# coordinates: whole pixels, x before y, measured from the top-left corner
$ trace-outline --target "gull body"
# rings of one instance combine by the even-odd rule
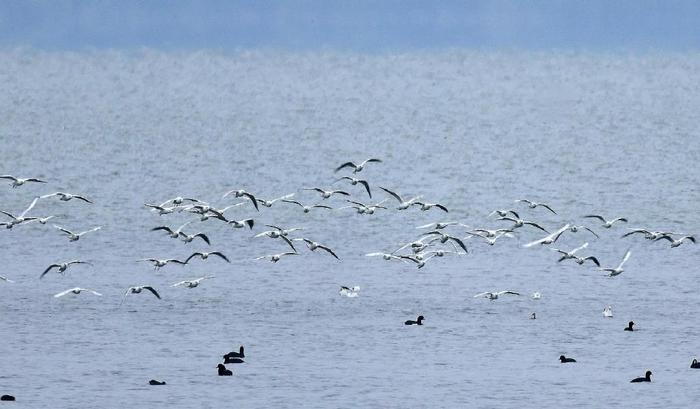
[[[340,295],[349,298],[355,298],[359,296],[360,287],[359,286],[349,287],[345,286],[341,286],[339,292]]]
[[[317,242],[304,238],[295,240],[303,240],[311,251],[314,251],[318,249],[321,249],[327,252],[334,257],[339,260],[339,257],[328,247]]]

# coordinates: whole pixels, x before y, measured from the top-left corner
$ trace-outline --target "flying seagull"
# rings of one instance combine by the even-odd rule
[[[187,280],[181,281],[170,286],[172,287],[185,286],[183,287],[190,288],[194,288],[200,285],[201,282],[206,279],[213,278],[216,276],[204,276],[196,279],[191,280]]]
[[[667,240],[672,243],[670,244],[671,248],[679,247],[686,239],[694,244],[695,244],[696,240],[694,236],[685,236],[675,240],[669,235],[663,235],[653,240],[656,241],[663,239]]]
[[[58,268],[58,273],[64,275],[68,267],[74,264],[87,264],[91,265],[91,263],[78,260],[73,260],[71,261],[70,261],[58,264],[53,264],[48,267],[40,276],[40,279],[44,277],[48,272],[54,268]]]
[[[285,199],[290,199],[296,194],[292,193],[274,199],[268,200],[261,199],[259,198],[257,199],[259,204],[269,208],[276,202]]]
[[[58,196],[60,201],[69,201],[73,199],[76,199],[84,201],[84,202],[92,204],[93,202],[85,197],[80,195],[76,195],[68,193],[62,192],[55,192],[55,193],[44,195],[39,197],[42,199]]]
[[[311,251],[315,251],[316,249],[320,249],[324,250],[330,254],[334,257],[339,260],[338,256],[328,247],[317,242],[304,238],[300,239],[294,239],[297,240],[303,240]]]
[[[145,259],[141,259],[138,261],[147,261],[153,263],[154,269],[156,270],[167,265],[167,264],[172,263],[183,265],[185,265],[188,263],[175,259],[163,259],[147,258]]]
[[[411,205],[412,207],[413,203],[420,199],[423,196],[417,196],[412,198],[408,200],[405,200],[400,196],[396,193],[390,190],[380,186],[379,188],[381,189],[399,201],[399,203],[400,203],[396,210],[403,210],[408,209]]]
[[[178,238],[182,229],[191,223],[193,221],[189,221],[175,229],[173,229],[167,226],[160,226],[152,228],[151,231],[166,231],[171,238]]]
[[[350,181],[350,184],[354,186],[358,184],[358,183],[364,186],[370,198],[372,198],[372,196],[369,184],[366,180],[356,178],[348,176],[344,176],[340,178],[335,180],[334,183],[342,180],[346,180]]]
[[[298,255],[298,253],[294,252],[284,252],[286,253],[282,253],[276,254],[263,256],[255,258],[255,260],[259,260],[269,258],[270,262],[277,263],[283,256],[292,255]]]
[[[506,290],[505,291],[493,292],[484,292],[474,295],[474,298],[487,298],[490,300],[495,300],[499,298],[499,296],[504,295],[520,295],[520,293],[512,291]]]
[[[524,225],[528,225],[539,229],[547,233],[549,233],[547,230],[538,224],[537,223],[518,218],[514,218],[507,216],[503,216],[505,217],[500,217],[495,220],[504,220],[511,221],[514,223],[511,228],[512,229],[523,227]]]
[[[301,203],[295,200],[282,199],[281,201],[283,202],[295,204],[301,207],[302,207],[304,213],[308,213],[310,212],[312,208],[319,208],[332,209],[332,207],[324,205],[319,204],[309,205],[304,205]]]
[[[191,259],[195,257],[199,257],[203,260],[207,260],[210,255],[215,255],[229,263],[230,263],[230,261],[223,253],[216,251],[212,252],[196,252],[191,255],[186,259],[184,263],[187,264]]]
[[[227,223],[233,227],[236,228],[240,228],[247,227],[250,229],[252,229],[254,225],[254,220],[250,218],[246,219],[240,220],[229,220]]]
[[[143,290],[147,290],[151,292],[156,298],[161,299],[161,298],[157,291],[151,286],[133,286],[128,288],[125,292],[120,304],[121,305],[129,294],[138,294],[142,292]]]
[[[539,203],[535,202],[525,199],[519,199],[514,202],[519,203],[525,203],[527,204],[529,208],[533,209],[537,207],[543,207],[547,209],[554,214],[557,214],[550,206],[544,203]]]
[[[565,226],[543,238],[534,241],[526,244],[522,247],[530,247],[534,246],[538,244],[545,245],[551,244],[557,241],[560,236],[567,230],[569,229],[570,225],[566,224]]]
[[[342,190],[327,190],[329,191],[319,188],[315,187],[313,188],[304,188],[301,190],[311,191],[315,191],[319,193],[321,195],[322,199],[326,199],[330,198],[333,194],[338,194],[346,196],[350,196],[350,194]]]
[[[77,233],[72,232],[60,226],[56,225],[54,225],[55,228],[66,234],[69,240],[69,241],[73,242],[77,241],[84,235],[88,233],[100,230],[103,227],[99,226],[89,230]]]
[[[599,270],[609,272],[609,276],[611,277],[616,276],[624,272],[623,266],[625,263],[629,258],[631,254],[631,250],[628,249],[619,265],[615,268],[602,268]]]
[[[94,290],[85,288],[75,287],[56,294],[52,297],[57,298],[59,298],[64,296],[70,293],[75,294],[80,294],[82,292],[89,292],[93,294],[98,296],[102,296],[102,294]]]
[[[258,210],[259,212],[258,200],[250,193],[244,190],[232,190],[224,194],[223,199],[233,193],[236,198],[245,197],[249,199],[250,199],[257,211]]]
[[[6,211],[0,210],[0,213],[4,214],[9,217],[13,219],[8,223],[4,223],[7,229],[11,229],[14,225],[18,225],[22,223],[31,221],[37,219],[37,217],[27,217],[25,216],[36,204],[39,198],[37,196],[31,203],[18,217]]]
[[[568,252],[560,249],[554,248],[550,249],[557,252],[561,254],[561,256],[558,262],[561,262],[568,259],[574,259],[578,256],[574,255],[579,251],[588,247],[589,243],[585,242],[584,244]]]
[[[429,210],[434,207],[438,208],[444,211],[444,212],[448,212],[448,210],[444,205],[437,203],[432,203],[417,201],[416,201],[412,203],[414,204],[412,205],[417,205],[421,206],[420,209],[421,211],[425,211]]]
[[[614,223],[619,222],[623,222],[627,223],[628,221],[626,218],[622,217],[618,217],[610,220],[606,220],[603,216],[597,215],[587,215],[582,217],[587,218],[594,218],[599,220],[604,224],[600,225],[605,228],[611,228]]]
[[[379,159],[370,158],[362,162],[358,165],[353,162],[347,162],[342,164],[335,169],[335,173],[342,169],[346,167],[352,167],[353,169],[353,173],[357,173],[362,171],[367,163],[376,162],[374,163],[379,163],[383,162]]]
[[[10,175],[0,175],[0,179],[6,179],[11,180],[13,181],[12,185],[13,189],[23,185],[27,182],[46,183],[48,182],[35,178],[20,178]]]

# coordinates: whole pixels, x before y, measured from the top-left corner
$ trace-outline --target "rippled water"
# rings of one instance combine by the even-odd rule
[[[0,231],[4,264],[0,272],[17,282],[0,284],[1,392],[17,395],[19,407],[109,407],[116,404],[140,407],[619,407],[691,407],[697,398],[700,372],[687,368],[700,349],[697,247],[618,237],[630,226],[698,233],[698,209],[700,58],[695,54],[606,55],[602,54],[437,52],[394,55],[378,54],[243,52],[233,54],[136,52],[52,53],[21,50],[0,52],[0,140],[2,144],[0,172],[45,178],[50,184],[0,189],[0,208],[19,212],[37,195],[61,190],[88,195],[96,204],[42,200],[31,214],[57,214],[56,223],[79,230],[102,224],[104,229],[71,244],[47,223]],[[156,216],[142,204],[190,194],[220,206],[236,202],[220,196],[229,189],[244,188],[266,199],[293,192],[305,203],[318,199],[300,187],[331,186],[337,164],[372,156],[383,158],[384,164],[370,164],[360,175],[371,181],[377,199],[384,197],[377,184],[446,204],[451,212],[387,211],[361,217],[349,209],[301,213],[299,208],[281,205],[255,212],[248,204],[230,211],[229,217],[255,217],[254,231],[234,230],[212,219],[192,227],[210,234],[212,249],[224,252],[233,262],[194,260],[189,266],[168,266],[155,273],[140,257],[185,257],[195,250],[209,249],[200,242],[184,244],[149,229],[160,224],[179,225],[187,215]],[[516,239],[490,247],[472,238],[468,257],[433,259],[423,268],[364,257],[366,252],[393,250],[399,243],[418,238],[415,226],[438,220],[458,220],[480,228],[503,226],[486,217],[491,210],[510,206],[521,196],[550,203],[560,215],[522,208],[522,214],[553,229],[590,212],[629,217],[630,223],[607,230],[590,225],[602,236],[565,235],[559,246],[572,249],[586,240],[604,265],[616,265],[629,246],[633,251],[624,273],[612,280],[591,267],[556,262],[554,252],[520,247],[540,234],[524,227]],[[342,261],[308,251],[275,264],[251,259],[285,249],[281,242],[251,238],[265,223],[304,228],[302,234],[335,248]],[[222,354],[245,344],[247,364],[232,366],[234,378],[217,378],[215,367]],[[477,292],[504,289],[544,294],[539,302],[524,296],[491,301],[471,298]],[[37,279],[48,264],[80,257],[96,265],[71,267],[64,278],[54,273]],[[132,294],[119,309],[120,296],[129,285],[153,284],[164,298]],[[52,294],[74,286],[94,288],[105,295],[53,298]],[[196,289],[170,288],[171,283],[206,274],[217,275]],[[338,296],[338,285],[361,285],[361,296],[352,300]],[[655,373],[651,385],[627,383],[649,368]],[[362,187],[339,184],[362,201],[367,199]],[[425,315],[424,327],[405,327],[402,321]],[[577,364],[559,365],[560,353],[577,358]],[[600,312],[611,303],[616,317],[605,320]],[[628,320],[635,320],[639,332],[622,332]],[[167,381],[165,388],[146,385],[151,377]],[[327,201],[341,207],[342,198]]]

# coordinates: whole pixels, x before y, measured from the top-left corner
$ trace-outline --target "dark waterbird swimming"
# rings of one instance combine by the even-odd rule
[[[626,327],[625,326],[624,331],[634,331],[633,327],[635,322],[631,321],[628,323],[628,327]]]
[[[230,358],[245,358],[244,347],[245,346],[240,346],[239,351],[240,352],[230,352],[223,356],[225,358],[223,359]]]
[[[421,315],[419,316],[418,316],[416,321],[412,320],[408,320],[403,324],[408,325],[423,325],[422,322],[424,319],[425,318]]]
[[[244,360],[240,358],[230,357],[225,357],[224,360],[224,364],[234,364],[245,363],[245,361]]]
[[[651,382],[651,378],[652,372],[650,371],[646,371],[645,376],[646,377],[639,377],[634,379],[629,382],[633,383],[646,382]]]
[[[164,381],[154,380],[156,379],[152,379],[149,381],[149,385],[166,385],[166,382]]]
[[[15,401],[15,397],[11,395],[4,395],[0,396],[0,401]]]
[[[692,363],[691,364],[690,368],[696,369],[700,369],[700,362],[697,361],[697,359],[693,359]]]
[[[563,355],[562,354],[559,358],[560,362],[563,363],[570,363],[577,362],[576,360],[572,358],[568,358]]]
[[[218,367],[218,375],[221,376],[232,376],[233,374],[231,370],[226,369],[226,367],[222,364],[218,364],[217,369]]]

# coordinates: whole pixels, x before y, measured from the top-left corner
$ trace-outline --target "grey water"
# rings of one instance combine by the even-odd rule
[[[639,54],[444,51],[388,53],[240,51],[236,53],[132,51],[45,52],[22,49],[0,51],[0,173],[48,180],[12,189],[8,180],[0,183],[0,209],[19,213],[36,196],[62,190],[88,196],[95,204],[42,199],[30,214],[57,217],[46,225],[30,224],[0,230],[1,274],[16,282],[0,284],[0,392],[17,396],[17,407],[339,407],[513,407],[693,407],[699,396],[700,371],[689,369],[690,361],[700,353],[698,248],[690,243],[671,249],[669,243],[619,237],[633,226],[695,234],[700,224],[698,113],[700,106],[700,56],[695,53],[648,52]],[[334,182],[336,165],[373,156],[384,162],[369,165],[358,175],[370,181],[375,202],[386,197],[377,185],[446,205],[450,211],[395,210],[396,200],[389,198],[390,209],[366,216],[349,209],[317,209],[306,215],[296,206],[279,203],[256,212],[249,204],[228,211],[228,218],[255,218],[254,230],[234,229],[216,220],[193,223],[189,229],[207,233],[213,244],[185,243],[148,229],[162,224],[176,226],[195,217],[184,212],[161,217],[143,206],[180,195],[200,198],[220,207],[238,200],[221,196],[230,189],[245,189],[265,199],[292,193],[305,204],[322,200],[301,187],[347,188],[356,200],[370,202],[362,187]],[[493,246],[468,238],[469,255],[431,259],[424,267],[363,256],[369,252],[393,250],[420,235],[416,226],[436,221],[459,221],[474,227],[507,227],[487,216],[494,209],[511,207],[552,230],[569,221],[590,226],[601,238],[586,233],[566,234],[555,245],[566,250],[590,241],[584,253],[596,255],[604,266],[616,266],[628,248],[633,252],[623,274],[612,278],[589,266],[558,262],[552,250],[521,246],[543,235],[528,227]],[[285,258],[275,264],[253,258],[287,250],[281,241],[251,237],[265,229],[264,223],[305,229],[297,234],[331,246],[342,260],[298,246],[301,256]],[[200,250],[220,250],[232,263],[212,258],[155,270],[140,258],[182,258]],[[246,364],[229,365],[234,377],[215,376],[222,354],[246,345]],[[50,264],[77,258],[92,261],[94,266],[71,266],[65,275],[40,273]],[[51,223],[80,231],[99,225],[104,228],[71,244]],[[607,229],[581,217],[591,212],[630,220]],[[473,298],[474,293],[510,289],[523,294],[493,301]],[[558,215],[512,203],[521,197],[550,203]],[[121,298],[127,286],[154,285],[163,300],[144,293]],[[194,289],[169,287],[173,283],[207,274],[216,276]],[[51,295],[77,285],[104,293],[55,298]],[[339,297],[339,285],[361,286],[359,298]],[[649,368],[654,374],[652,384],[629,384]],[[402,322],[424,314],[425,326],[406,327]],[[323,202],[337,208],[347,203],[335,196]],[[578,359],[576,364],[559,364],[561,353]],[[628,320],[636,321],[638,332],[623,332]],[[167,386],[149,387],[150,378],[165,380]],[[602,317],[604,306],[613,306],[614,318]]]

